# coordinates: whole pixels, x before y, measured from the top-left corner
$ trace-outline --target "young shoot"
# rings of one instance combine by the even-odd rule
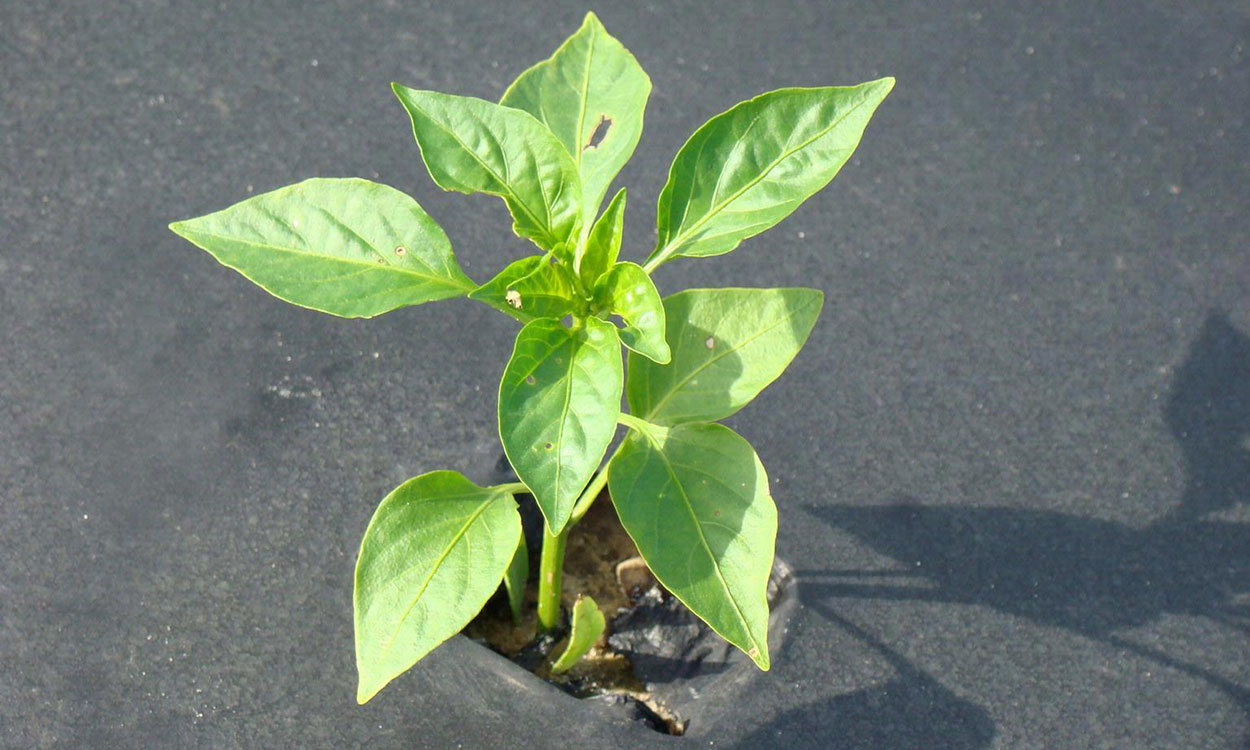
[[[515,495],[532,494],[544,518],[542,551],[537,568],[537,620],[541,629],[562,628],[562,571],[567,538],[606,486],[620,521],[659,584],[763,670],[769,669],[767,584],[773,563],[777,516],[764,468],[749,442],[718,421],[738,412],[786,369],[811,332],[822,306],[822,292],[803,288],[692,288],[661,298],[651,274],[670,260],[722,255],[781,221],[832,180],[853,153],[870,118],[895,83],[889,78],[843,87],[785,88],[761,94],[711,118],[678,150],[657,203],[657,245],[638,263],[620,259],[626,191],[621,187],[601,211],[610,186],[639,143],[651,82],[632,54],[589,13],[580,28],[548,58],[520,74],[497,102],[393,85],[432,180],[444,190],[498,195],[512,215],[514,232],[536,246],[528,257],[502,260],[498,275],[480,284],[461,271],[445,231],[410,197],[386,185],[355,178],[312,179],[248,199],[215,213],[171,224],[174,231],[283,301],[337,316],[368,318],[412,305],[458,297],[481,301],[521,324],[500,379],[497,408],[501,444],[520,482],[483,487],[454,471],[434,471],[408,480],[383,499],[364,533],[355,571],[354,610],[359,703],[363,703],[468,623],[503,584],[515,619],[520,621],[530,569]],[[591,598],[583,596],[573,612],[572,635],[553,671],[569,669],[601,635],[606,622]]]

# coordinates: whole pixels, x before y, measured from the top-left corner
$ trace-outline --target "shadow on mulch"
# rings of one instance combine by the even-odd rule
[[[1146,624],[1168,614],[1204,617],[1250,635],[1250,525],[1217,517],[1250,497],[1250,339],[1236,329],[1222,313],[1212,311],[1175,378],[1163,415],[1186,460],[1187,485],[1175,510],[1144,529],[1058,512],[997,507],[940,507],[905,498],[884,506],[808,508],[816,518],[853,535],[884,556],[918,563],[915,571],[799,570],[801,598],[826,618],[884,654],[898,674],[891,684],[800,708],[780,719],[787,727],[811,725],[821,747],[881,746],[898,747],[982,747],[994,736],[985,712],[954,695],[857,626],[833,612],[828,600],[842,597],[977,605],[1065,629],[1180,671],[1219,689],[1250,716],[1250,688],[1164,652],[1117,636],[1116,630]],[[925,585],[909,585],[921,570]],[[767,739],[767,726],[756,739]]]

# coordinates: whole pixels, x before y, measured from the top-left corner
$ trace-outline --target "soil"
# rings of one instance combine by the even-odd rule
[[[566,674],[552,675],[549,667],[565,646],[566,633],[561,630],[537,635],[535,568],[541,545],[542,516],[530,495],[517,495],[532,567],[522,622],[514,625],[505,594],[499,593],[465,630],[465,634],[574,696],[597,704],[616,718],[635,721],[661,732],[680,736],[689,727],[690,712],[703,717],[712,704],[731,702],[734,686],[743,684],[742,678],[720,680],[745,659],[657,583],[620,524],[606,492],[600,496],[567,540],[562,603],[567,614],[579,593],[591,595],[609,623],[597,645]],[[795,604],[789,566],[777,559],[769,581],[770,627],[783,638]],[[749,662],[738,667],[755,672]]]
[[[618,619],[628,617],[640,601],[672,598],[638,568],[642,565],[636,547],[622,528],[606,493],[600,496],[567,540],[562,599],[565,611],[570,611],[577,594],[589,594],[600,608],[609,624],[599,642],[568,673],[552,675],[550,665],[563,650],[567,635],[561,631],[537,637],[535,569],[527,586],[523,620],[515,626],[505,597],[498,594],[465,630],[465,634],[502,654],[564,690],[580,698],[590,698],[631,712],[634,718],[659,731],[680,736],[687,722],[668,709],[660,698],[649,692],[628,657],[609,643]],[[527,530],[527,547],[531,541],[530,527],[541,529],[531,497],[518,496]],[[536,543],[530,549],[532,562],[538,559]],[[621,577],[618,581],[617,567],[623,563]]]

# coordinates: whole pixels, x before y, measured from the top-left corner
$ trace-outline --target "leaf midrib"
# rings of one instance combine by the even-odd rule
[[[446,284],[468,292],[476,288],[472,283],[466,284],[451,276],[441,276],[405,268],[385,262],[379,263],[344,257],[304,251],[202,230],[184,228],[184,232],[202,237],[237,243],[252,248],[301,256],[307,256],[331,262],[362,266],[367,269],[384,270],[405,274],[433,282]],[[371,250],[379,252],[370,245]]]

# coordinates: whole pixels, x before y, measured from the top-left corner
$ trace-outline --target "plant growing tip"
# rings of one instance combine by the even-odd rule
[[[446,234],[415,200],[390,187],[360,179],[312,179],[245,200],[218,212],[170,224],[170,229],[286,302],[343,317],[368,317],[427,302],[462,296],[482,302],[522,323],[500,381],[497,406],[500,441],[521,482],[484,488],[455,472],[435,471],[410,479],[382,500],[365,531],[355,569],[354,608],[359,703],[366,701],[470,621],[503,584],[514,621],[521,621],[530,566],[514,494],[532,493],[544,517],[544,543],[537,576],[539,627],[559,627],[565,540],[606,485],[621,523],[658,582],[763,670],[769,669],[767,583],[773,560],[777,517],[764,468],[748,441],[717,422],[740,410],[783,372],[812,331],[824,298],[817,289],[693,288],[662,298],[650,275],[666,261],[722,255],[781,221],[834,177],[851,156],[876,108],[895,85],[892,77],[846,87],[789,88],[763,93],[707,120],[677,152],[657,204],[657,245],[642,265],[620,259],[627,191],[622,186],[601,213],[609,187],[638,144],[652,82],[631,53],[588,12],[580,28],[548,58],[523,71],[496,102],[393,85],[432,181],[444,190],[494,195],[504,200],[517,235],[534,243],[540,252],[508,264],[486,283],[476,284],[460,269]],[[556,674],[570,669],[600,637],[608,624],[590,596],[580,596],[573,608],[568,646],[551,667]],[[619,424],[629,436],[612,446]]]

